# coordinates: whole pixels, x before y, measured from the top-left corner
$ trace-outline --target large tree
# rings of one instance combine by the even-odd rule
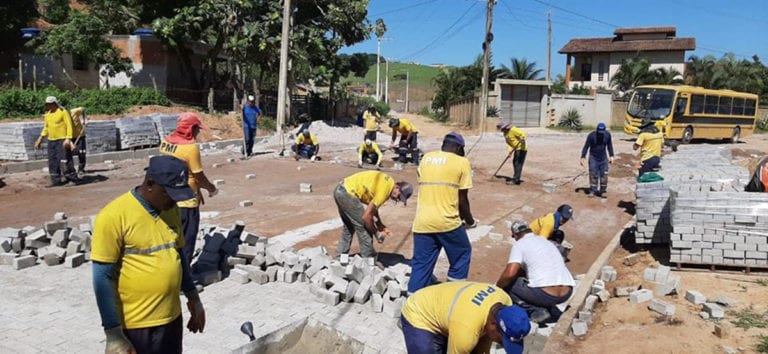
[[[691,85],[714,89],[729,89],[737,91],[754,93],[760,95],[763,100],[768,99],[768,69],[756,55],[749,60],[745,59],[740,60],[733,54],[729,53],[718,59],[710,55],[703,57],[692,55],[686,64],[685,82]]]
[[[647,58],[638,56],[623,60],[621,65],[615,74],[610,78],[610,86],[622,92],[628,91],[639,85],[648,84],[653,82],[653,78],[650,69],[650,63]]]
[[[536,62],[528,62],[526,58],[519,59],[515,58],[511,58],[511,66],[509,67],[503,64],[501,66],[499,77],[508,79],[531,80],[540,80],[544,69],[536,69]]]
[[[0,55],[4,55],[5,50],[15,47],[21,40],[21,36],[20,29],[26,27],[30,21],[38,15],[37,9],[35,1],[29,0],[7,0],[5,1],[0,1],[0,14],[3,14],[3,19],[0,24]]]

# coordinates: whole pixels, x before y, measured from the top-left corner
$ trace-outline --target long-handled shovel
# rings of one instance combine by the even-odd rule
[[[497,174],[512,155],[511,153],[509,154],[508,154],[497,169],[492,176],[491,180],[493,180],[494,177],[498,178]]]

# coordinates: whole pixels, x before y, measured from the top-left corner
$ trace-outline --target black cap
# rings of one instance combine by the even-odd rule
[[[561,216],[567,219],[573,219],[573,209],[570,205],[566,204],[562,204],[557,210]]]
[[[188,184],[188,170],[185,162],[170,155],[161,155],[150,158],[149,165],[146,171],[146,176],[158,184],[164,187],[166,192],[173,201],[183,201],[194,198],[195,194]]]

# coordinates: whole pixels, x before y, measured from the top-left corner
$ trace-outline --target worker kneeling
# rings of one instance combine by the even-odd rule
[[[369,139],[365,139],[358,149],[358,167],[363,168],[363,163],[375,165],[377,169],[381,169],[382,153],[377,143],[376,143]]]
[[[397,138],[398,131],[400,134],[400,139],[398,145],[399,163],[407,163],[407,155],[410,150],[411,160],[414,165],[418,165],[420,158],[420,151],[418,147],[418,132],[415,126],[409,121],[403,118],[393,118],[389,120],[389,126],[393,129],[392,134],[392,138],[390,148],[394,148],[394,144]]]
[[[408,354],[435,353],[489,353],[492,341],[502,344],[507,353],[523,353],[523,338],[529,333],[531,326],[527,313],[521,307],[514,305],[511,298],[500,288],[490,284],[461,281],[444,283],[427,287],[416,292],[407,299],[402,308],[401,325]]]
[[[572,293],[575,283],[561,256],[555,244],[533,233],[524,221],[514,221],[511,227],[512,236],[516,241],[511,250],[507,266],[499,277],[496,285],[509,293],[514,302],[526,309],[531,317],[532,321],[540,323],[549,320],[557,320],[562,312],[555,306],[568,300]]]
[[[318,158],[319,148],[319,144],[316,136],[307,129],[303,129],[300,134],[296,137],[295,144],[291,148],[295,155],[295,159],[298,161],[301,157],[314,161]]]

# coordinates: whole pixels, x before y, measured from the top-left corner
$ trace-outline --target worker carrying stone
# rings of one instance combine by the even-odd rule
[[[87,121],[84,107],[78,107],[69,111],[72,122],[72,129],[73,133],[72,137],[73,141],[70,149],[65,149],[66,163],[67,166],[71,165],[74,166],[73,156],[77,154],[78,160],[78,167],[77,169],[78,177],[80,177],[86,172],[85,168],[86,164],[86,128]]]
[[[305,158],[314,161],[318,159],[318,155],[320,150],[320,147],[316,136],[307,129],[303,129],[297,136],[294,144],[291,148],[295,154],[295,158],[297,162],[300,158]]]
[[[602,198],[606,198],[609,164],[612,164],[614,160],[614,153],[611,134],[607,131],[605,123],[599,122],[597,126],[596,130],[589,133],[582,149],[580,162],[581,166],[585,165],[587,152],[589,152],[589,159],[588,164],[589,168],[590,188],[590,196],[598,196]]]
[[[380,116],[377,110],[374,105],[369,105],[367,109],[363,114],[364,126],[365,132],[364,139],[368,139],[375,142],[377,137],[377,132],[379,128]]]
[[[414,165],[419,165],[420,153],[418,146],[418,130],[410,121],[404,118],[391,118],[388,125],[392,128],[392,137],[390,147],[390,149],[394,149],[394,145],[397,138],[398,133],[400,133],[400,140],[398,145],[399,163],[407,163],[407,153],[410,151],[412,161]]]
[[[512,157],[513,159],[513,164],[514,174],[511,180],[507,181],[507,184],[514,184],[518,185],[522,182],[521,177],[522,170],[526,157],[528,149],[526,138],[527,136],[525,132],[515,126],[511,123],[499,122],[497,125],[497,129],[503,133],[507,146],[507,158]]]
[[[360,256],[365,257],[374,257],[376,253],[373,246],[372,237],[382,235],[377,239],[380,243],[384,241],[384,237],[388,236],[389,232],[379,216],[379,209],[387,200],[392,199],[396,204],[399,200],[405,205],[413,193],[413,187],[409,182],[401,181],[396,183],[392,177],[382,172],[376,171],[366,171],[353,174],[338,184],[333,193],[335,202],[344,226],[337,250],[339,255],[348,255],[350,248],[353,234],[357,234],[360,247]]]
[[[663,134],[655,125],[651,120],[641,127],[641,131],[633,146],[633,150],[641,150],[641,166],[639,170],[638,178],[644,174],[658,169],[660,166],[660,160],[662,147],[664,144],[664,139]]]
[[[380,149],[378,144],[367,138],[358,148],[358,167],[362,168],[364,163],[375,165],[377,169],[381,169],[381,164],[383,155]]]
[[[438,284],[419,290],[405,301],[400,319],[406,347],[407,353],[489,353],[493,342],[502,344],[506,353],[523,354],[523,338],[529,333],[531,326],[528,315],[521,307],[514,305],[510,296],[500,288],[490,284],[461,281]]]
[[[534,322],[543,322],[556,313],[559,318],[559,311],[555,306],[568,300],[572,293],[575,283],[556,246],[539,235],[536,235],[524,221],[514,221],[511,226],[512,236],[516,241],[511,250],[507,265],[495,285],[503,289],[510,294],[514,302],[526,308]]]
[[[533,221],[530,225],[531,230],[536,234],[555,243],[562,256],[567,260],[568,252],[570,251],[571,247],[569,243],[564,243],[565,233],[559,228],[573,218],[573,208],[567,204],[561,204],[554,213],[549,213]]]
[[[60,106],[56,97],[52,96],[48,96],[45,100],[44,111],[45,109],[43,128],[39,137],[34,144],[35,150],[39,150],[44,137],[48,139],[47,148],[48,166],[50,178],[50,183],[47,187],[54,187],[63,185],[70,182],[75,183],[79,182],[72,159],[67,159],[67,150],[72,148],[72,141],[73,133],[72,120],[67,110]],[[62,173],[61,169],[61,160],[67,160],[66,168]],[[67,182],[62,181],[63,176]]]

